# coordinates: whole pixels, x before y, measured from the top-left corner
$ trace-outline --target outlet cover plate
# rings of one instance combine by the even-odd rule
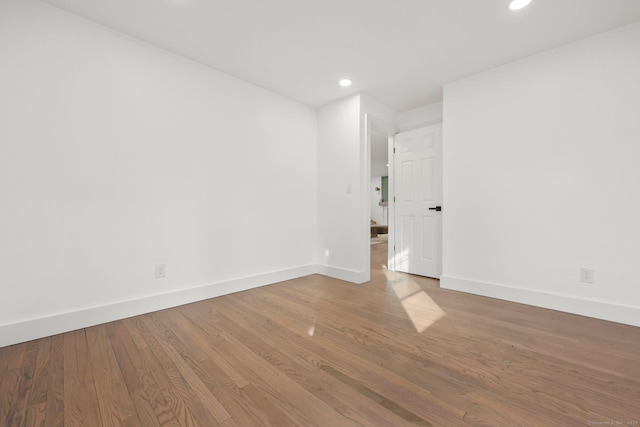
[[[584,283],[590,283],[588,284],[594,283],[594,271],[593,269],[585,268],[581,268],[580,273],[580,281]]]
[[[156,279],[160,278],[164,278],[166,275],[166,271],[165,264],[158,264],[156,265],[155,266],[155,277]]]

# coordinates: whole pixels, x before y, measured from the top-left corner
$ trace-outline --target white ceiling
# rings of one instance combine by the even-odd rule
[[[640,0],[534,0],[528,8],[515,12],[507,10],[508,0],[269,0],[42,0],[59,7],[244,80],[315,107],[352,93],[364,91],[399,112],[442,100],[442,84],[545,50],[636,21],[640,19]],[[355,83],[347,89],[338,86],[336,81],[345,76],[352,78]]]

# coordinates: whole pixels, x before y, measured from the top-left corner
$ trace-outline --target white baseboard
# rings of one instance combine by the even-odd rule
[[[498,284],[482,282],[444,275],[440,279],[440,288],[453,290],[535,306],[605,320],[636,326],[640,326],[640,307],[636,307],[591,300],[556,294],[548,293]]]
[[[361,284],[370,281],[370,274],[366,271],[357,271],[329,266],[325,265],[318,265],[316,273],[326,276],[350,282],[357,284]]]
[[[254,288],[309,275],[318,272],[318,266],[314,264],[216,283],[157,295],[100,306],[81,309],[76,311],[38,318],[0,326],[0,347],[7,346],[27,341],[122,319],[186,304]]]

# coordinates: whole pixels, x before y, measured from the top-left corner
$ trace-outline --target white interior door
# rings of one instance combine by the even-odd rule
[[[394,214],[393,232],[394,236],[394,270],[430,277],[439,278],[441,274],[442,232],[442,212],[435,209],[441,206],[442,200],[442,125],[436,125],[397,134],[394,143],[394,157],[393,180],[395,201],[393,202]]]

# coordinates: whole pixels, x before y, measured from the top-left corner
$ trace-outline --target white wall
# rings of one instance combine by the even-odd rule
[[[370,160],[368,120],[375,118],[378,127],[394,129],[396,125],[396,112],[366,94],[356,94],[333,102],[318,109],[318,139],[317,143],[318,173],[317,179],[318,195],[318,257],[322,274],[357,283],[367,282],[370,277],[369,255],[370,231],[369,217],[370,213]],[[346,188],[350,185],[350,193]]]
[[[316,270],[316,110],[125,37],[35,1],[5,0],[0,3],[0,194],[2,198],[0,213],[0,346],[20,341],[305,274]],[[154,279],[154,264],[166,263],[167,278]],[[345,181],[357,182],[356,177],[341,176],[341,191]]]
[[[362,277],[364,273],[363,251],[360,239],[361,229],[363,228],[360,207],[363,196],[360,169],[360,95],[354,95],[331,103],[318,109],[317,171],[318,239],[318,262],[325,267],[324,274],[357,282],[366,281]]]
[[[442,101],[437,103],[431,104],[404,112],[398,114],[398,127],[401,133],[407,131],[440,123],[442,122],[443,114],[443,105]]]
[[[640,326],[640,289],[637,271],[640,236],[640,200],[638,196],[640,147],[640,24],[636,24],[518,62],[445,86],[444,97],[444,264],[443,287],[461,290]],[[587,285],[578,281],[581,267],[595,269],[595,284]]]

